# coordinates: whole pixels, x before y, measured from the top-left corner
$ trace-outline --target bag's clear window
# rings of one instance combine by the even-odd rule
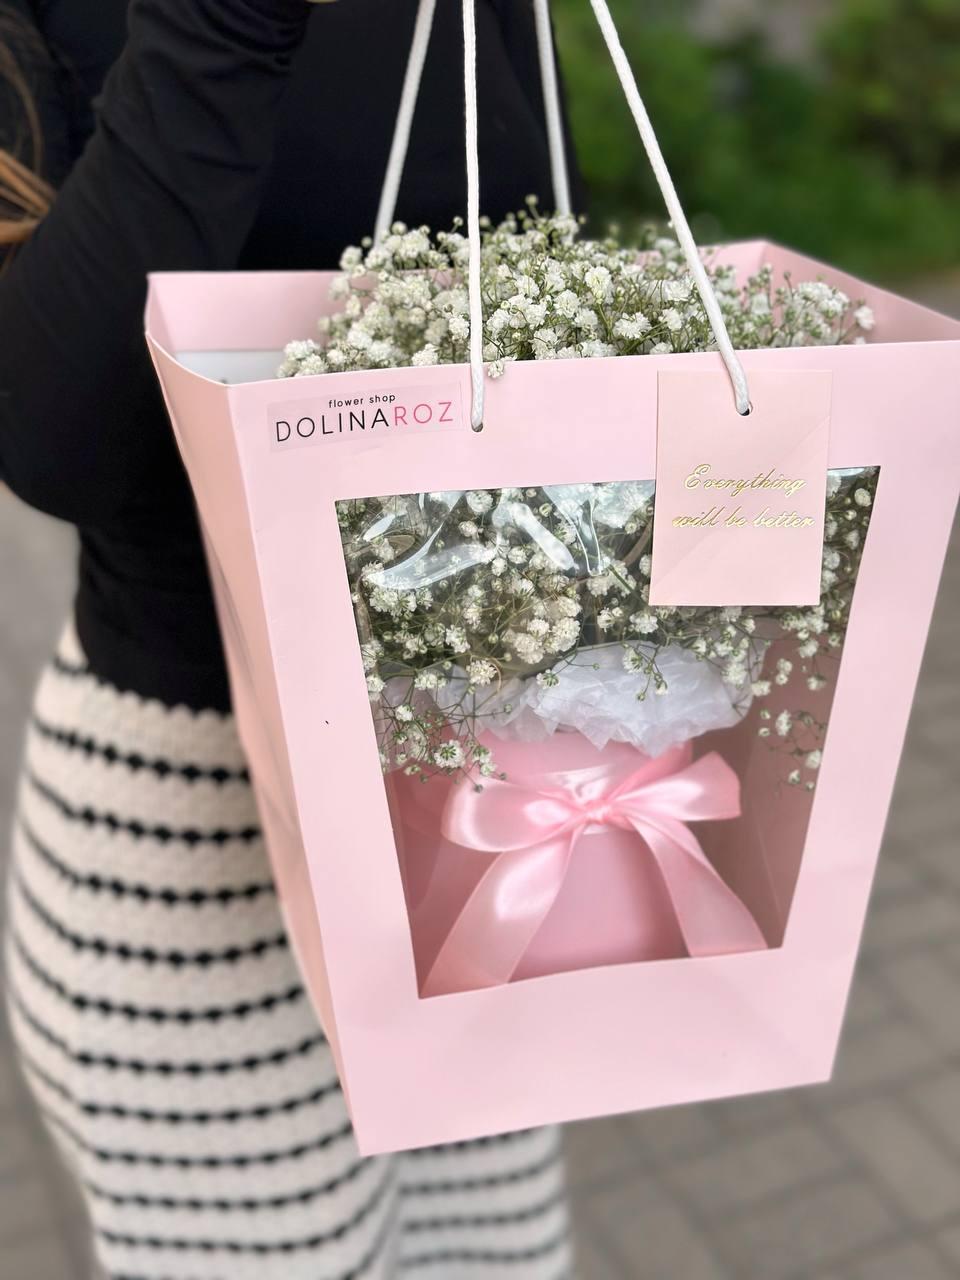
[[[829,473],[821,603],[816,608],[652,607],[647,602],[655,495],[652,481],[408,494],[340,501],[338,514],[371,707],[397,843],[422,994],[433,995],[587,966],[760,949],[782,941],[822,754],[841,652],[879,473],[870,467]]]

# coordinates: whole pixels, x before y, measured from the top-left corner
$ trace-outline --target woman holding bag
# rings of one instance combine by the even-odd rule
[[[413,22],[413,0],[344,0],[312,11],[303,0],[134,0],[91,7],[76,0],[15,0],[0,27],[0,185],[6,265],[0,280],[0,479],[27,502],[78,527],[81,553],[74,615],[40,683],[29,727],[8,894],[7,959],[9,1009],[25,1075],[88,1203],[99,1261],[113,1280],[339,1280],[412,1276],[554,1279],[571,1274],[557,1134],[540,1131],[367,1161],[358,1158],[329,1048],[310,1008],[288,949],[230,707],[224,666],[194,509],[141,335],[147,271],[334,266],[341,248],[372,228]],[[479,76],[487,212],[496,217],[550,186],[532,13],[515,0],[478,0]],[[457,6],[439,6],[399,206],[408,219],[442,226],[464,207],[461,79],[447,70],[461,58]]]

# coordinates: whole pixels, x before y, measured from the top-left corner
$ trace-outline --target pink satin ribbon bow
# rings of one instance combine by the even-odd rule
[[[714,751],[691,762],[692,752],[687,745],[627,772],[605,765],[557,774],[535,781],[486,779],[481,792],[465,784],[453,789],[442,817],[443,836],[454,843],[495,855],[452,926],[423,985],[424,996],[507,983],[560,893],[575,846],[591,826],[612,826],[635,832],[641,839],[636,856],[651,855],[657,862],[689,954],[698,956],[764,949],[767,944],[749,911],[713,868],[687,822],[739,817],[739,780],[734,770]]]

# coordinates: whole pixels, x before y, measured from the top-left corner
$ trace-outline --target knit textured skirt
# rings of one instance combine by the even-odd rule
[[[28,735],[11,864],[6,938],[9,1010],[23,1068],[44,1117],[85,1195],[101,1267],[114,1280],[479,1280],[483,1277],[554,1280],[572,1276],[558,1132],[540,1130],[397,1155],[359,1158],[330,1052],[307,998],[287,944],[239,743],[230,717],[163,706],[108,687],[91,674],[71,628],[39,685]]]

